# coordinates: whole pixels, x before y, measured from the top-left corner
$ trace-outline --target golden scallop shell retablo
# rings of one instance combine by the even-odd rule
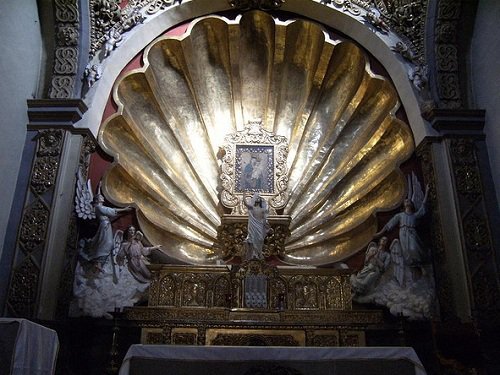
[[[220,166],[217,155],[226,135],[241,130],[250,119],[261,118],[266,129],[289,140],[288,162],[289,178],[285,214],[292,217],[283,260],[292,264],[319,265],[340,261],[354,254],[368,243],[377,229],[375,211],[393,209],[404,196],[405,182],[398,165],[410,157],[415,147],[409,126],[393,116],[399,105],[398,96],[390,81],[371,72],[368,57],[355,43],[344,40],[332,41],[321,27],[307,19],[280,23],[264,12],[251,11],[234,21],[218,17],[197,19],[182,38],[164,36],[154,41],[145,50],[143,68],[128,73],[114,85],[114,98],[119,107],[118,112],[100,127],[99,143],[115,160],[104,181],[105,193],[110,200],[119,205],[135,205],[141,229],[153,244],[163,244],[163,250],[176,259],[193,264],[210,264],[223,257],[215,244],[223,210],[219,202]]]

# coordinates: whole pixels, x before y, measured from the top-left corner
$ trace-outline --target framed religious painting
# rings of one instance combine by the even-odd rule
[[[273,194],[275,190],[274,187],[274,146],[268,145],[236,145],[235,164],[235,193],[242,193],[246,192],[264,194]]]
[[[244,130],[226,136],[222,161],[221,185],[222,183],[221,202],[226,208],[231,208],[233,214],[240,214],[243,193],[250,194],[257,193],[266,198],[271,208],[278,209],[283,208],[286,203],[288,178],[286,162],[288,151],[288,143],[286,137],[276,135],[263,129],[261,120],[249,121]]]

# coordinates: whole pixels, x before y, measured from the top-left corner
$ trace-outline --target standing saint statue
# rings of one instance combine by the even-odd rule
[[[255,193],[251,199],[245,192],[243,199],[243,201],[248,210],[248,234],[245,240],[247,252],[246,257],[248,259],[263,259],[263,255],[262,251],[265,238],[272,230],[268,221],[268,213],[269,211],[267,202],[259,194]]]

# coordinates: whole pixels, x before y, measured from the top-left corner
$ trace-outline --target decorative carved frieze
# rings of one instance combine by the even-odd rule
[[[71,98],[75,87],[78,68],[78,55],[79,27],[80,29],[78,2],[77,0],[55,0],[56,45],[55,50],[53,67],[54,67],[49,94],[49,98]]]
[[[48,156],[59,156],[62,148],[63,132],[64,131],[55,129],[46,129],[48,130],[41,131],[38,136],[39,144],[37,154],[39,157]]]
[[[77,61],[78,53],[77,48],[69,47],[62,47],[56,49],[55,54],[55,59],[54,70],[55,74],[62,75],[71,75],[76,73],[78,60]]]
[[[223,259],[229,259],[235,257],[245,258],[245,254],[246,250],[244,242],[247,236],[248,226],[248,218],[244,216],[223,215],[221,225],[218,229],[218,244],[221,248],[224,254]],[[262,251],[264,257],[276,256],[279,257],[283,256],[285,251],[285,240],[290,235],[289,226],[290,217],[269,216],[268,219],[270,225],[273,230],[265,239]]]
[[[237,346],[301,346],[301,343],[296,340],[292,335],[283,335],[261,334],[256,334],[250,333],[246,334],[242,333],[238,334],[232,334],[228,333],[226,334],[220,333],[211,341],[210,345]]]
[[[38,194],[42,194],[49,189],[54,185],[59,164],[59,158],[50,156],[42,157],[36,159],[33,169],[33,173],[31,182],[31,186],[34,191]]]
[[[427,13],[427,0],[420,1],[412,0],[373,0],[374,5],[379,11],[383,19],[393,31],[402,37],[409,46],[414,56],[414,60],[420,64],[425,64],[425,58],[424,44],[425,36],[425,25]]]
[[[78,29],[72,26],[64,25],[59,25],[57,29],[57,31],[56,36],[58,45],[65,46],[76,46],[78,43],[79,38],[79,34]]]
[[[460,86],[458,53],[458,47],[456,43],[457,26],[459,21],[461,9],[461,1],[453,0],[439,0],[437,7],[437,17],[435,27],[435,38],[434,43],[437,81],[436,79],[439,106],[443,108],[459,108],[463,106],[462,95]]]
[[[295,310],[314,311],[351,310],[349,273],[332,270],[323,270],[292,268],[278,268],[267,265],[262,261],[256,260],[243,262],[240,266],[232,266],[231,270],[225,267],[200,267],[156,266],[152,267],[152,278],[150,286],[149,303],[150,307],[183,309],[201,307],[210,309],[227,308],[243,308],[245,304],[243,298],[244,284],[248,275],[265,275],[268,281],[268,308],[277,311]],[[174,311],[168,310],[168,315],[178,314]],[[197,310],[185,310],[187,315]],[[280,317],[273,315],[272,320]]]
[[[75,84],[75,78],[71,76],[60,76],[54,74],[52,78],[50,93],[50,98],[60,99],[69,98],[72,96],[72,91]]]
[[[197,343],[197,333],[183,332],[172,333],[172,344],[175,345],[196,345]]]
[[[23,246],[23,248],[29,252],[36,250],[45,240],[47,232],[48,223],[50,212],[47,206],[43,203],[41,199],[37,199],[34,203],[27,207],[23,216],[20,230],[19,241]]]
[[[73,0],[55,0],[55,12],[56,20],[59,22],[74,23],[78,22],[79,14],[78,7],[78,3]]]
[[[275,10],[280,8],[287,0],[228,0],[229,5],[235,9],[244,10],[254,9],[269,10]]]
[[[89,5],[91,12],[90,23],[91,21],[91,44],[89,53],[91,58],[96,55],[106,42],[111,34],[116,38],[121,39],[121,35],[125,32],[128,31],[145,20],[146,16],[151,16],[174,5],[182,3],[182,0],[130,0],[125,6],[121,7],[119,0],[90,0]]]

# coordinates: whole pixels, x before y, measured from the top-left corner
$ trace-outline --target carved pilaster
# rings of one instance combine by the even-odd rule
[[[453,312],[454,300],[453,302],[452,282],[449,277],[447,260],[443,235],[443,228],[442,211],[439,205],[437,194],[438,183],[436,182],[437,177],[434,162],[433,150],[432,149],[433,144],[432,140],[426,140],[420,144],[416,151],[416,154],[421,166],[425,182],[429,184],[430,190],[428,200],[428,205],[430,213],[430,217],[432,225],[430,226],[431,236],[431,244],[433,255],[433,264],[435,272],[436,290],[439,302],[440,313],[441,319],[448,319],[456,314]]]
[[[80,26],[78,0],[54,0],[55,12],[56,38],[56,44],[54,54],[53,73],[49,91],[49,97],[56,99],[65,99],[73,97],[73,94],[77,80],[79,55],[78,51],[79,31]]]
[[[448,140],[448,147],[451,159],[453,176],[456,190],[459,212],[464,239],[467,263],[470,281],[470,285],[474,304],[473,308],[479,316],[491,310],[499,310],[500,285],[489,221],[486,208],[487,202],[484,195],[477,151],[476,139],[468,137],[456,137]]]
[[[14,262],[6,304],[8,315],[30,318],[34,317],[36,310],[37,299],[43,259],[45,255],[45,248],[48,232],[48,225],[51,212],[51,203],[54,193],[54,186],[64,142],[64,131],[55,129],[40,130],[36,138],[37,147],[31,173],[30,182],[23,215],[18,233]]]
[[[38,132],[32,141],[36,141],[36,150],[25,200],[23,214],[18,231],[11,277],[6,304],[7,315],[31,318],[53,319],[55,312],[59,286],[64,285],[60,293],[68,295],[73,276],[65,273],[65,259],[69,259],[76,252],[74,242],[65,239],[75,237],[76,226],[72,215],[73,207],[73,196],[75,176],[79,160],[88,164],[88,153],[93,149],[89,145],[80,156],[82,145],[82,131],[75,129],[72,125],[80,119],[87,108],[80,100],[28,100],[29,129]],[[67,13],[60,17],[71,17]]]
[[[439,107],[446,108],[459,108],[463,106],[463,100],[460,85],[458,51],[457,41],[458,25],[460,20],[461,8],[461,1],[453,0],[439,0],[437,7],[437,15],[435,29],[435,36],[434,45],[437,92]]]
[[[453,198],[454,203],[453,212],[447,213],[456,216],[458,233],[460,237],[460,251],[463,261],[472,312],[481,320],[481,317],[499,309],[500,284],[498,276],[497,263],[490,223],[492,212],[487,207],[492,197],[488,197],[482,185],[489,172],[481,167],[485,165],[484,155],[480,157],[480,150],[484,145],[484,137],[482,133],[482,127],[484,123],[484,111],[478,110],[458,110],[442,109],[431,112],[429,120],[435,129],[440,131],[443,135],[440,142],[448,163],[449,178],[452,189],[449,193]],[[452,273],[448,267],[448,274]]]
[[[78,230],[76,213],[72,211],[69,218],[68,232],[66,240],[66,246],[61,276],[58,289],[56,318],[67,318],[70,304],[73,294],[73,288],[74,272],[77,260],[77,254]],[[96,151],[97,144],[91,135],[84,135],[82,141],[79,159],[79,168],[84,178],[87,178],[90,160],[90,156]]]

